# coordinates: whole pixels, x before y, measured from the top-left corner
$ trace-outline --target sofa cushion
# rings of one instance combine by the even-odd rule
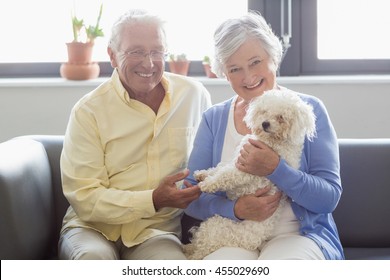
[[[38,142],[26,139],[6,141],[0,145],[0,211],[1,215],[0,224],[0,255],[1,259],[28,259],[47,258],[48,244],[47,240],[49,240],[52,233],[51,221],[53,221],[54,208],[50,169],[49,162],[44,147]]]

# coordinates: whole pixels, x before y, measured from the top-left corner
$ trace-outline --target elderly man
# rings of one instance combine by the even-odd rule
[[[194,137],[203,112],[211,106],[209,93],[201,84],[186,77],[164,72],[164,66],[167,46],[165,33],[161,19],[144,11],[134,10],[122,15],[113,26],[108,51],[111,63],[114,68],[111,78],[81,99],[73,108],[67,129],[61,161],[61,167],[64,193],[71,205],[64,218],[59,245],[59,255],[61,259],[185,259],[179,238],[181,209],[200,196],[200,190],[196,185],[183,189],[177,187],[188,174],[186,168]]]

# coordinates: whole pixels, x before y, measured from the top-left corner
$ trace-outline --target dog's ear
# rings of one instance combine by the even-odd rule
[[[313,139],[316,135],[316,117],[313,111],[313,107],[309,104],[305,102],[302,102],[302,104],[300,107],[300,112],[302,128],[304,128],[306,137],[311,141],[313,140]]]
[[[291,120],[289,132],[289,138],[294,144],[301,145],[304,141],[306,137],[311,141],[315,137],[316,133],[315,122],[315,117],[312,106],[303,101],[304,100],[298,99],[295,104],[295,110],[290,111],[293,116]]]
[[[256,121],[260,118],[261,114],[260,110],[257,108],[260,108],[259,104],[261,103],[260,97],[255,97],[250,103],[247,110],[246,114],[244,118],[244,121],[249,129],[251,129],[252,132],[254,132],[260,128],[256,127],[254,126],[260,122]]]

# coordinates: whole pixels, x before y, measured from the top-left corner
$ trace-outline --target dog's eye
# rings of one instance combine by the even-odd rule
[[[277,118],[277,120],[279,123],[283,123],[284,121],[284,119],[282,115],[278,115]]]

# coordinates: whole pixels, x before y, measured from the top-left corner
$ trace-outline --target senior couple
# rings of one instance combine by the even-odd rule
[[[183,76],[163,72],[167,50],[166,37],[162,20],[157,16],[141,10],[131,10],[120,17],[113,25],[108,51],[113,71],[111,78],[79,100],[72,110],[66,132],[61,160],[63,190],[70,206],[64,218],[59,243],[59,258],[64,259],[169,259],[174,260],[185,259],[181,244],[181,218],[192,218],[203,220],[216,214],[238,221],[247,220],[262,221],[271,216],[277,207],[283,191],[288,197],[288,202],[271,238],[258,250],[250,251],[240,248],[224,247],[208,255],[205,259],[344,259],[343,253],[332,213],[339,201],[342,190],[340,179],[337,137],[323,103],[315,97],[298,94],[313,106],[316,117],[317,136],[313,141],[306,140],[299,170],[293,169],[271,149],[260,141],[251,141],[242,148],[239,160],[245,161],[245,165],[236,165],[242,171],[268,177],[281,191],[273,195],[267,195],[268,188],[232,201],[223,194],[202,194],[193,177],[193,171],[215,166],[222,160],[233,160],[233,151],[243,137],[250,132],[243,120],[249,101],[267,91],[278,87],[276,76],[283,52],[280,42],[260,13],[251,12],[239,18],[225,20],[216,30],[214,36],[215,56],[214,71],[220,77],[226,78],[237,95],[212,107],[209,94],[201,83]]]

